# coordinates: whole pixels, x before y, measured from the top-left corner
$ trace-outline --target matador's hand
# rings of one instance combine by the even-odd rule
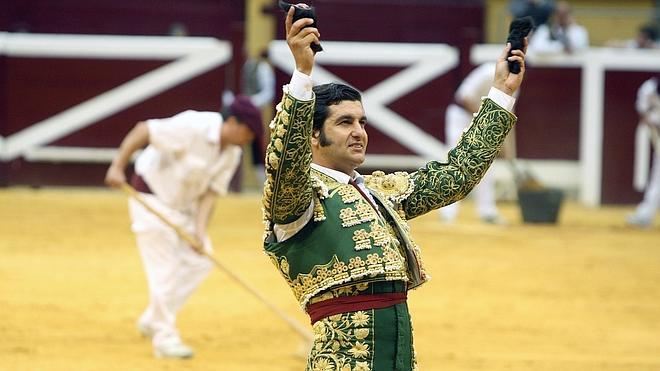
[[[285,23],[287,44],[288,44],[295,61],[297,70],[307,75],[311,75],[312,70],[314,63],[314,51],[308,46],[312,43],[320,44],[320,34],[317,28],[311,27],[304,27],[313,23],[312,18],[303,18],[293,22],[294,7],[291,7],[288,12]]]
[[[511,45],[509,44],[505,47],[497,62],[495,75],[493,85],[496,88],[509,95],[512,95],[521,85],[526,70],[525,61],[525,53],[528,43],[528,39],[525,38],[523,50],[513,50],[511,56],[507,58]],[[508,61],[517,61],[520,65],[520,73],[516,74],[510,73],[508,65]]]

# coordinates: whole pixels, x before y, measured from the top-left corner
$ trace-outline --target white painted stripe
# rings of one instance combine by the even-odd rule
[[[582,169],[581,178],[580,200],[585,205],[595,207],[601,204],[602,178],[602,150],[603,128],[604,90],[603,66],[597,60],[584,66],[582,70],[580,133],[580,160]]]
[[[31,162],[47,162],[70,163],[78,163],[91,164],[98,163],[109,164],[117,153],[117,149],[107,148],[72,147],[47,146],[33,149],[24,154],[25,159]]]
[[[660,70],[660,50],[646,49],[609,48],[605,47],[592,47],[587,50],[574,54],[564,54],[560,53],[548,54],[532,54],[528,55],[528,62],[529,66],[564,68],[580,68],[594,62],[601,64],[606,70],[645,71],[655,71]],[[497,60],[504,46],[497,44],[478,44],[471,47],[470,62],[476,65],[486,62],[491,62]]]
[[[123,84],[104,93],[30,126],[12,135],[0,142],[0,160],[11,160],[39,146],[49,143],[95,123],[109,116],[147,99],[227,62],[231,57],[232,52],[230,43],[210,38],[127,36],[69,35],[18,34],[0,33],[0,52],[10,56],[88,58],[155,59],[178,59]]]
[[[1,158],[5,160],[10,160],[19,156],[27,150],[56,140],[88,126],[124,109],[156,95],[193,77],[201,74],[227,61],[229,56],[221,51],[200,53],[182,58],[143,75],[137,78],[31,126],[7,138]]]
[[[406,66],[422,60],[432,60],[438,63],[443,63],[442,59],[457,52],[456,48],[443,44],[413,43],[392,43],[358,42],[323,41],[324,52],[316,55],[317,64],[336,65],[365,66]],[[294,61],[286,41],[276,40],[269,44],[269,56],[277,56],[280,65],[293,66]]]
[[[421,86],[446,73],[458,65],[458,52],[454,50],[454,53],[450,53],[441,60],[421,60],[402,71],[380,82],[368,89],[367,93],[370,100],[377,102],[382,105],[386,105],[413,91]]]
[[[634,161],[633,184],[634,189],[642,193],[646,187],[648,181],[651,155],[651,142],[652,138],[649,126],[639,122],[635,132],[635,148]]]
[[[109,164],[114,158],[119,150],[115,148],[72,147],[56,146],[46,146],[33,149],[29,151],[25,154],[25,159],[32,162],[48,162],[71,163],[94,164],[94,163]],[[140,149],[133,154],[132,161],[141,153]]]
[[[229,43],[206,37],[137,36],[94,35],[40,34],[0,32],[0,54],[16,57],[49,58],[138,59],[158,60],[163,59],[169,60],[195,53],[221,49],[231,55],[231,47]]]
[[[370,125],[387,135],[415,153],[423,157],[436,158],[445,154],[448,149],[444,144],[421,129],[408,120],[389,109],[381,105],[368,103],[370,102],[365,97],[364,106]]]

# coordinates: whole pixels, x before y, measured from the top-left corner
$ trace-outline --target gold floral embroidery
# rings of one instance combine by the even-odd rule
[[[289,116],[288,112],[284,111],[282,111],[280,115],[280,120],[286,125],[290,124],[289,123]]]
[[[340,218],[342,221],[342,226],[346,228],[347,227],[353,226],[361,223],[358,217],[358,215],[356,211],[352,208],[348,207],[340,210]]]
[[[506,136],[516,121],[516,117],[508,111],[498,105],[490,99],[484,99],[478,113],[473,119],[469,128],[462,136],[458,144],[449,153],[447,163],[432,161],[410,175],[414,189],[405,200],[401,200],[405,215],[405,219],[411,219],[435,209],[464,198],[480,180],[497,155]]]
[[[367,257],[366,261],[369,267],[372,268],[378,266],[380,266],[380,264],[382,261],[378,254],[368,254]]]
[[[359,194],[359,193],[354,187],[350,186],[346,186],[344,187],[340,187],[337,192],[340,196],[342,200],[345,204],[350,203],[352,203],[358,200],[363,197]]]
[[[326,264],[314,266],[309,273],[298,273],[293,280],[288,274],[290,268],[286,265],[287,275],[284,275],[285,271],[282,267],[282,262],[286,261],[286,258],[278,259],[274,257],[270,258],[285,277],[301,307],[305,309],[309,301],[318,294],[333,287],[352,281],[357,281],[364,277],[385,274],[385,279],[407,281],[408,279],[405,269],[403,257],[399,254],[389,253],[383,256],[375,253],[368,255],[366,261],[358,256],[349,259],[348,264],[339,261],[336,255]],[[399,261],[392,261],[388,259],[394,259]]]
[[[311,304],[319,302],[333,298],[351,296],[355,296],[366,291],[369,287],[369,283],[363,282],[361,283],[344,285],[339,287],[333,288],[329,290],[310,299],[309,303]]]
[[[355,244],[354,249],[357,250],[369,249],[371,248],[371,244],[370,235],[367,231],[363,229],[359,229],[359,230],[354,231],[353,237],[353,241],[355,241]]]
[[[393,202],[400,202],[408,197],[415,188],[410,175],[406,172],[397,172],[390,174],[386,174],[382,171],[374,171],[371,176],[365,176],[365,184],[371,189],[379,191],[389,200]]]
[[[515,121],[515,117],[486,98],[479,113],[457,147],[452,152],[448,163],[431,162],[413,174],[397,173],[391,178],[379,173],[371,178],[383,177],[379,187],[385,191],[385,196],[377,201],[388,211],[370,221],[369,228],[363,228],[372,240],[370,253],[375,252],[374,256],[357,256],[342,262],[335,254],[325,262],[309,261],[311,268],[294,266],[282,270],[282,260],[272,259],[292,287],[294,294],[303,308],[312,297],[331,288],[366,279],[383,280],[402,280],[411,283],[410,276],[415,279],[415,285],[424,281],[426,276],[421,266],[418,247],[410,238],[406,220],[429,211],[443,204],[462,197],[479,179],[497,152],[502,140]],[[345,186],[332,178],[310,168],[311,156],[309,150],[309,124],[313,110],[313,102],[296,101],[285,94],[279,112],[271,126],[272,135],[267,157],[267,175],[263,200],[265,227],[272,228],[273,224],[293,221],[310,207],[310,203],[314,201],[314,219],[320,221],[324,216],[325,198],[331,197]],[[417,259],[422,278],[412,277],[406,263]],[[395,232],[388,231],[387,226],[390,222],[397,227]],[[352,205],[357,215],[358,205],[363,203],[359,199]],[[270,251],[276,251],[279,245],[273,244]],[[285,255],[281,250],[271,256]],[[282,117],[288,117],[288,125],[283,122]],[[404,179],[409,183],[403,188]],[[305,272],[301,274],[299,268],[304,268]],[[404,245],[399,248],[397,241]],[[281,116],[285,110],[288,115]],[[382,191],[376,190],[374,196]],[[278,138],[282,144],[281,151]]]
[[[367,312],[362,311],[358,311],[351,315],[351,317],[352,321],[358,326],[365,326],[369,323],[370,316],[365,313]]]
[[[277,107],[278,111],[275,118],[270,124],[271,132],[271,141],[266,151],[266,167],[267,179],[264,189],[263,202],[264,219],[275,223],[286,224],[298,218],[309,206],[313,196],[309,169],[311,161],[311,149],[309,141],[314,104],[314,100],[306,101],[299,101],[291,98],[286,90],[282,101]]]
[[[342,226],[346,228],[363,223],[369,221],[375,220],[378,217],[373,208],[363,201],[361,201],[355,204],[355,208],[350,207],[344,208],[340,210],[340,218],[342,221]]]
[[[375,221],[370,224],[371,232],[371,236],[373,240],[375,245],[383,247],[383,246],[387,246],[390,242],[391,237],[386,227],[383,226],[376,221]]]
[[[354,358],[361,359],[368,357],[370,353],[368,344],[362,343],[358,340],[348,351]],[[360,329],[358,330],[365,331],[368,335],[368,329]],[[357,335],[355,332],[354,335],[357,339]]]
[[[278,152],[283,152],[281,151],[285,148],[284,147],[282,140],[280,138],[276,138],[273,143],[273,144],[275,148]]]
[[[320,201],[316,196],[314,199],[313,219],[315,222],[319,222],[324,220],[326,219],[325,212],[323,206]]]
[[[365,264],[361,257],[357,256],[349,259],[349,263],[348,265],[349,269],[352,269],[364,267]]]
[[[372,363],[373,341],[372,335],[373,319],[373,311],[358,311],[358,312],[334,315],[316,322],[313,326],[314,334],[314,341],[308,361],[307,370],[311,371],[324,370],[371,371],[373,367]]]

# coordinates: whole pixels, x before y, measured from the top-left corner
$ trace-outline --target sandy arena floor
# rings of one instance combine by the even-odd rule
[[[502,211],[513,223],[507,227],[480,225],[469,202],[462,209],[459,223],[450,226],[440,223],[436,212],[413,221],[413,231],[434,280],[409,295],[421,370],[647,371],[660,369],[660,225],[648,230],[634,230],[623,226],[624,215],[632,208],[586,209],[571,203],[564,205],[559,226],[536,226],[521,224],[517,204],[502,204]],[[305,344],[284,322],[219,270],[213,272],[183,309],[178,321],[184,339],[198,351],[194,360],[154,360],[149,341],[138,336],[134,322],[146,303],[146,284],[128,221],[125,196],[119,192],[99,189],[0,189],[0,369],[13,371],[128,370],[302,370],[305,362],[294,354]],[[218,259],[233,269],[278,306],[305,325],[309,324],[285,285],[260,249],[261,226],[259,196],[232,196],[219,201],[211,231]]]

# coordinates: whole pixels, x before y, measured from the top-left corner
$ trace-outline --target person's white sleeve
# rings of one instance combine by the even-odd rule
[[[488,97],[501,107],[512,113],[513,113],[513,108],[515,104],[516,99],[512,96],[509,95],[492,86],[488,94]]]
[[[250,96],[251,102],[258,107],[263,107],[272,103],[275,93],[275,76],[272,67],[266,62],[261,62],[257,68],[257,79],[260,90],[257,93]]]
[[[589,40],[588,31],[583,26],[575,25],[570,28],[568,36],[572,47],[574,51],[578,51],[586,49],[589,47]]]
[[[275,235],[278,242],[282,242],[292,237],[302,229],[305,225],[311,221],[313,214],[314,205],[312,201],[307,209],[301,217],[295,221],[287,224],[275,224],[273,230]]]
[[[638,114],[643,115],[649,111],[651,107],[651,98],[656,88],[654,84],[652,78],[644,82],[640,87],[637,92],[636,107]]]
[[[193,142],[196,137],[205,135],[207,127],[214,121],[220,120],[219,114],[211,112],[185,111],[169,118],[147,120],[147,124],[149,132],[149,143],[159,150],[169,153],[177,153],[186,150]]]
[[[489,88],[492,84],[494,78],[495,68],[496,64],[488,62],[481,65],[476,68],[469,73],[460,85],[456,92],[455,97],[461,100],[471,102],[475,105],[478,105],[481,97],[487,94]]]
[[[299,100],[306,101],[311,100],[313,95],[312,92],[313,82],[312,77],[301,72],[296,69],[293,73],[290,83],[284,87],[286,91],[288,87],[288,92],[295,98]]]
[[[550,34],[550,28],[546,25],[542,25],[535,29],[529,42],[528,50],[529,54],[540,53],[558,53],[563,51],[564,47],[562,43],[558,41],[551,39]]]

